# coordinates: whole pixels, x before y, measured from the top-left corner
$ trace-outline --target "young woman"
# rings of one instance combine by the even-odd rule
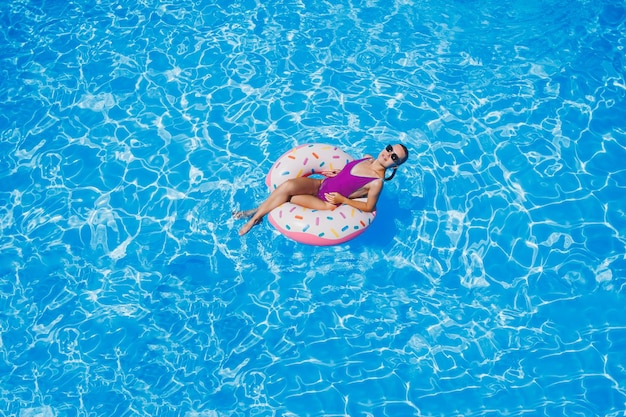
[[[369,156],[349,163],[341,170],[327,171],[323,173],[326,178],[322,179],[303,177],[291,179],[278,186],[258,208],[234,213],[235,218],[251,217],[249,221],[240,229],[239,235],[243,235],[260,222],[265,215],[275,208],[288,201],[307,208],[321,210],[331,210],[341,204],[346,204],[366,212],[370,212],[374,210],[383,186],[383,182],[392,179],[395,175],[397,168],[408,159],[408,149],[403,144],[389,145],[375,158]],[[392,168],[393,172],[389,177],[385,177],[386,170]],[[367,197],[366,201],[358,201],[353,198]]]

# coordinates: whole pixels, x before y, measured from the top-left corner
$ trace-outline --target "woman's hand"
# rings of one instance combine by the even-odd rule
[[[336,205],[343,204],[347,199],[347,198],[340,194],[336,192],[333,192],[329,193],[325,193],[324,195],[326,200],[330,203],[334,205]]]
[[[342,170],[335,169],[337,170],[325,170],[320,173],[326,177],[334,177]]]

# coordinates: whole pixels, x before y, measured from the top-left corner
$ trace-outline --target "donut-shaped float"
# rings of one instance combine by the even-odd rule
[[[376,212],[364,212],[348,205],[343,204],[332,210],[313,210],[288,202],[276,208],[268,213],[268,218],[271,224],[281,233],[289,238],[301,243],[319,246],[328,246],[341,244],[354,238],[364,232],[376,217]],[[266,178],[266,183],[271,191],[289,179],[317,174],[327,170],[341,169],[354,158],[335,146],[324,144],[308,144],[299,146],[283,154],[273,165]]]

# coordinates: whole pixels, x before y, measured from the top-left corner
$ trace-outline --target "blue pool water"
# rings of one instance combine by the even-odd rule
[[[626,4],[618,0],[442,1],[159,1],[116,2],[24,0],[0,3],[0,415],[37,416],[503,416],[623,416],[626,412],[626,57]],[[384,190],[376,221],[361,237],[339,247],[311,247],[287,240],[266,222],[241,239],[231,211],[253,207],[268,195],[263,179],[276,158],[295,144],[330,142],[358,156],[379,151],[388,143],[405,142],[412,156]]]

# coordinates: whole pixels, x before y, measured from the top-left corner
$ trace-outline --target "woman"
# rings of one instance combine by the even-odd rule
[[[365,212],[370,212],[374,210],[383,186],[383,180],[388,181],[394,177],[398,167],[408,159],[408,150],[403,144],[387,145],[384,150],[380,152],[377,158],[368,157],[358,160],[352,161],[341,170],[327,171],[323,173],[326,178],[320,179],[301,177],[291,179],[278,186],[258,208],[234,213],[234,218],[252,217],[240,230],[239,235],[243,235],[260,222],[265,215],[275,208],[288,201],[307,208],[321,210],[331,210],[342,204],[346,204]],[[385,178],[386,169],[393,169],[393,173],[389,177]],[[366,201],[358,201],[353,198],[367,197]]]

